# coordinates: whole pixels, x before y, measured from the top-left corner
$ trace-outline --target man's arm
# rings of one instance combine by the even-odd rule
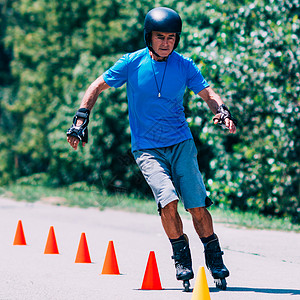
[[[85,93],[80,105],[80,108],[84,108],[89,110],[90,111],[91,111],[95,104],[100,93],[110,87],[104,80],[102,75],[101,75],[89,86]],[[69,136],[68,135],[67,140],[72,147],[73,147],[76,151],[79,143],[79,139],[73,136]],[[80,118],[78,118],[76,124],[76,126],[80,126],[82,124],[84,120]],[[83,141],[82,146],[85,146],[85,143]]]
[[[219,106],[220,106],[224,103],[219,95],[215,93],[211,87],[207,87],[198,93],[198,94],[208,105],[213,114],[216,114]],[[233,121],[228,118],[226,118],[225,121],[225,125],[229,130],[230,133],[235,133],[236,131],[236,127]],[[214,124],[218,124],[218,120],[214,120]]]
[[[97,99],[101,92],[109,88],[110,87],[104,80],[102,75],[101,75],[89,86],[85,93],[83,98],[81,102],[80,108],[85,108],[90,110],[91,111],[95,104],[97,100]]]

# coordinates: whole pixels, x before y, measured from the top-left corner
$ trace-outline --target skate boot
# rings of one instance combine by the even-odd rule
[[[219,288],[223,290],[226,290],[227,285],[226,280],[225,278],[229,276],[229,271],[226,267],[223,262],[222,255],[224,254],[220,247],[218,238],[216,237],[217,238],[207,243],[204,247],[205,259],[206,265],[211,274],[213,278],[217,288]]]
[[[185,234],[185,240],[183,240],[177,241],[172,243],[173,253],[172,260],[173,258],[175,262],[176,276],[177,280],[182,280],[183,282],[184,289],[187,293],[190,289],[190,284],[189,280],[194,278],[194,274],[192,268],[192,262],[190,250],[189,245],[188,238]]]

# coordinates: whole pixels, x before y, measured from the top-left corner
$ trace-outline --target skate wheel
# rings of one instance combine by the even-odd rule
[[[227,286],[227,283],[225,278],[221,278],[223,279],[215,279],[215,281],[216,287],[222,290],[226,290]]]
[[[188,280],[184,280],[186,281],[183,281],[184,290],[185,292],[189,292],[190,290],[190,282]]]

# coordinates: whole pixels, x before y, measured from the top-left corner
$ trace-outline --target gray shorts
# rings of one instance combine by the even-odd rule
[[[192,138],[187,140],[175,145],[167,147],[134,151],[133,154],[138,165],[147,182],[151,188],[159,209],[164,207],[171,202],[180,199],[186,209],[198,207],[208,207],[213,203],[207,196],[205,187],[202,176],[199,170],[197,159],[197,150]]]

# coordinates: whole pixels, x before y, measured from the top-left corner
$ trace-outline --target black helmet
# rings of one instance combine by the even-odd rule
[[[182,26],[182,22],[180,17],[177,12],[169,8],[165,7],[159,7],[153,9],[148,12],[145,18],[144,27],[144,38],[147,46],[152,52],[151,41],[151,35],[152,31],[166,32],[171,33],[176,33],[176,39],[173,51],[177,47],[179,42]]]

